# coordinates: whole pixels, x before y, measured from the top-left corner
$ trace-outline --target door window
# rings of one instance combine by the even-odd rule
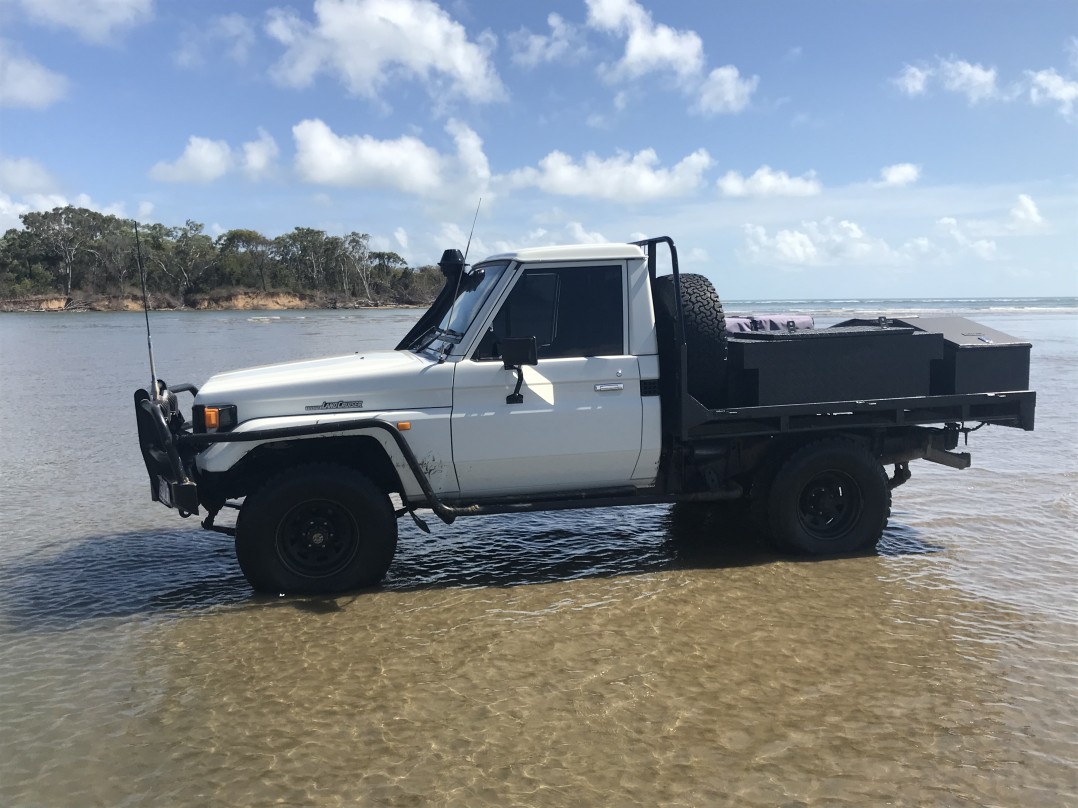
[[[624,354],[624,307],[623,274],[620,266],[525,270],[498,313],[475,353],[474,358],[480,360],[500,360],[499,340],[508,337],[536,337],[539,358],[580,357]]]

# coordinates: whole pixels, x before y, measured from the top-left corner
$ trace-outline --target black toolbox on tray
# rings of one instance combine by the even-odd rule
[[[884,327],[873,321],[844,323],[825,329],[747,332],[731,336],[728,342],[728,406],[754,406],[930,396],[933,364],[945,357],[943,336],[895,322]]]
[[[729,336],[728,349],[727,407],[736,407],[1020,391],[1028,390],[1031,344],[960,316],[895,318],[852,319],[824,329],[744,332]]]
[[[944,354],[942,360],[933,364],[931,388],[933,395],[993,392],[1024,391],[1029,389],[1030,343],[962,317],[915,317],[892,320],[897,325],[910,326],[923,331],[943,334]]]

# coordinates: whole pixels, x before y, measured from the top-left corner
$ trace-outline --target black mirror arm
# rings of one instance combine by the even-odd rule
[[[516,374],[516,385],[513,393],[506,396],[506,404],[523,404],[523,396],[520,392],[523,380],[523,374],[521,365],[507,366],[507,369],[515,370]]]

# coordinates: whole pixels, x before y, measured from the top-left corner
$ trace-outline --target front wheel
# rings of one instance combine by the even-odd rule
[[[890,515],[891,497],[887,477],[881,465],[869,451],[856,443],[844,440],[825,440],[806,445],[791,455],[780,467],[772,480],[767,497],[767,520],[771,535],[780,546],[816,555],[854,552],[876,546]]]
[[[394,556],[397,542],[397,524],[389,498],[358,471],[333,464],[303,465],[278,474],[245,500],[237,522],[236,553],[242,571],[254,589],[261,592],[323,594],[371,586],[382,580]]]

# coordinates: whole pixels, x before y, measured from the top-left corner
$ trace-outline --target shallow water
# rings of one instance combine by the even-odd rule
[[[963,473],[918,462],[911,482],[896,491],[894,515],[878,554],[813,562],[778,555],[715,524],[698,524],[658,507],[462,519],[427,536],[402,520],[400,550],[382,589],[333,599],[252,597],[227,541],[151,503],[134,436],[130,394],[148,381],[141,314],[7,315],[0,317],[0,794],[2,806],[135,805],[867,805],[1072,805],[1078,802],[1078,563],[1074,535],[1078,502],[1078,315],[1057,312],[978,313],[982,323],[1034,341],[1033,385],[1039,392],[1037,432],[989,428],[970,437],[975,466]],[[417,315],[415,311],[155,314],[153,323],[158,372],[170,381],[195,381],[231,367],[391,345]]]

